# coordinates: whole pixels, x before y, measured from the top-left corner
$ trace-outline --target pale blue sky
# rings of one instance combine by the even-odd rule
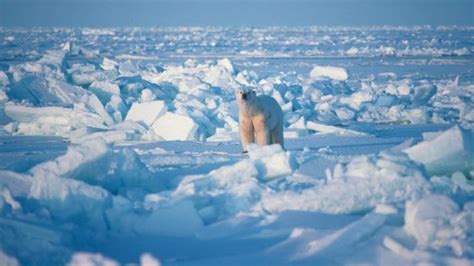
[[[272,26],[347,25],[474,25],[474,0],[292,0],[159,0],[0,0],[0,26],[64,26],[87,27],[147,26]]]

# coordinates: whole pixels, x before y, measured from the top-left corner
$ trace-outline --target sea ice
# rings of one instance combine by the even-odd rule
[[[414,103],[418,106],[422,106],[428,104],[429,100],[437,93],[437,86],[428,84],[426,85],[419,86],[414,88],[414,94],[413,99]]]
[[[0,89],[0,103],[4,103],[8,101],[9,99],[6,92],[4,90]]]
[[[112,259],[104,257],[102,254],[98,253],[97,254],[84,252],[78,252],[73,254],[71,261],[66,265],[69,266],[119,266],[119,263]]]
[[[1,250],[0,251],[0,263],[1,261],[4,266],[18,266],[20,265],[17,259],[13,257],[11,257],[6,254]]]
[[[416,238],[418,246],[423,249],[427,247],[436,250],[440,250],[444,248],[449,248],[452,252],[458,256],[462,256],[463,254],[474,255],[474,249],[472,245],[474,242],[472,222],[474,222],[474,205],[472,201],[465,204],[462,211],[456,203],[448,197],[441,195],[430,195],[421,199],[407,202],[405,217],[405,231]]]
[[[116,70],[119,64],[113,60],[108,58],[104,57],[101,65],[100,65],[103,70],[109,70],[107,71]]]
[[[192,118],[183,115],[167,112],[156,120],[152,126],[153,132],[166,140],[195,140],[197,136],[196,137],[196,133],[199,127]]]
[[[0,70],[0,87],[5,87],[10,84],[8,76],[4,72]]]
[[[122,62],[120,62],[118,67],[119,71],[120,74],[124,76],[133,76],[137,74],[138,72],[138,70],[134,63],[129,60],[128,61]]]
[[[399,104],[397,98],[392,95],[380,95],[377,99],[375,103],[377,106],[384,107],[390,107],[393,105]]]
[[[151,102],[143,102],[141,103],[135,102],[129,110],[125,119],[126,121],[129,120],[143,123],[145,125],[150,128],[154,122],[160,117],[166,113],[167,108],[164,101],[153,101]]]
[[[472,170],[474,163],[474,155],[473,135],[472,131],[463,129],[458,126],[454,126],[433,139],[424,141],[417,144],[404,150],[412,160],[422,163],[430,174],[433,175],[449,174],[458,171],[468,171]]]
[[[259,173],[259,179],[263,181],[268,181],[276,178],[285,176],[289,175],[297,168],[297,164],[294,158],[289,152],[285,152],[279,144],[276,144],[264,146],[259,146],[254,144],[250,144],[248,148],[249,159],[254,163]]]
[[[141,102],[150,102],[155,100],[156,99],[156,95],[149,89],[145,89],[143,90],[142,90],[140,98]]]
[[[52,265],[141,263],[160,264],[152,255],[172,264],[292,264],[410,264],[471,265],[474,254],[473,154],[472,129],[474,120],[469,39],[473,29],[468,27],[383,27],[238,28],[230,30],[224,28],[82,29],[37,29],[30,31],[0,28],[0,88],[0,240],[0,263]],[[285,111],[285,135],[289,152],[277,145],[251,146],[248,154],[241,154],[234,88],[252,86],[258,93],[274,97]],[[444,132],[423,134],[423,141],[416,144],[422,133],[447,127],[433,123],[460,125]],[[327,57],[334,57],[340,67],[314,66],[313,62],[325,62]],[[9,135],[58,135],[66,138]],[[125,242],[126,250],[115,242]],[[307,135],[315,131],[328,134]]]
[[[102,103],[104,105],[108,103],[113,95],[120,95],[120,89],[118,85],[112,83],[100,81],[95,81],[87,88],[96,95]]]
[[[30,171],[34,176],[44,176],[52,174],[53,175],[68,178],[89,179],[100,178],[99,169],[103,169],[102,173],[108,170],[101,168],[109,159],[112,152],[102,139],[96,139],[77,146],[70,146],[66,154],[55,159],[38,165],[32,168]]]
[[[73,129],[81,128],[87,126],[99,128],[105,128],[102,119],[98,115],[90,113],[75,111],[73,109],[58,107],[30,107],[8,104],[10,105],[5,106],[5,114],[15,121],[19,122],[16,133],[28,135],[59,135],[68,136]]]
[[[311,121],[307,121],[306,128],[312,130],[322,133],[330,134],[334,134],[348,136],[363,136],[368,135],[365,133],[356,131],[342,128],[334,126],[327,125]]]
[[[314,66],[310,73],[310,78],[316,80],[323,78],[327,78],[335,80],[343,81],[348,79],[348,72],[344,68],[328,66]]]
[[[332,170],[326,171],[326,183],[310,187],[302,191],[283,190],[277,193],[265,194],[260,204],[266,211],[277,212],[288,210],[320,211],[330,213],[351,213],[373,208],[379,204],[390,204],[404,201],[421,194],[425,191],[427,184],[424,174],[421,168],[409,160],[404,153],[382,152],[374,156],[356,156],[347,165],[337,164]]]

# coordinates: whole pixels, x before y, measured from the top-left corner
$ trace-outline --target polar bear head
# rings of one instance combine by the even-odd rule
[[[256,94],[254,90],[250,88],[239,88],[241,89],[237,89],[235,93],[236,97],[237,100],[239,104],[247,104],[253,102],[256,98]]]

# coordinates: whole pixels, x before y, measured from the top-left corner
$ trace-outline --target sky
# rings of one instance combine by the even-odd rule
[[[0,0],[0,26],[16,26],[27,27],[50,26],[75,27],[129,27],[138,26],[142,27],[161,26],[285,26],[334,25],[351,26],[386,25],[474,25],[474,0],[71,0],[70,0]]]

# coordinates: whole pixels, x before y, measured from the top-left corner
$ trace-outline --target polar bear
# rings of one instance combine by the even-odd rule
[[[274,98],[264,95],[257,96],[254,90],[245,88],[236,90],[236,98],[239,109],[239,122],[241,139],[243,151],[245,154],[247,152],[249,143],[255,142],[260,145],[266,145],[278,143],[284,148],[283,128],[284,124],[283,112],[280,106]]]

